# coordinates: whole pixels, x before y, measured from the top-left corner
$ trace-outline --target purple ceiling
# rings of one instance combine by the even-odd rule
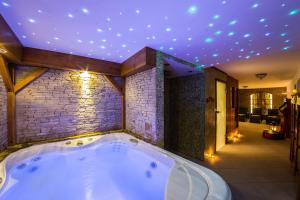
[[[294,50],[300,48],[300,1],[291,0],[183,0],[96,0],[1,0],[0,12],[25,46],[57,51],[113,61],[122,62],[142,48],[148,46],[203,66],[217,65],[239,60],[244,60],[259,56],[277,52]]]

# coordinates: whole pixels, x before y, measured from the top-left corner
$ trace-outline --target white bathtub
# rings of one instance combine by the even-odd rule
[[[52,199],[83,199],[91,200],[98,199],[128,199],[132,200],[137,199],[145,199],[190,200],[211,199],[220,200],[231,200],[231,193],[229,187],[220,176],[208,169],[162,149],[135,138],[125,133],[112,133],[110,134],[32,146],[13,153],[0,163],[0,175],[1,179],[0,188],[0,200],[30,200],[43,198],[43,200]]]

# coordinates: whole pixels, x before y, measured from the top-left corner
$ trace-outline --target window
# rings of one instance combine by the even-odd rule
[[[262,108],[263,112],[263,113],[267,113],[268,109],[273,109],[273,95],[271,93],[267,93],[261,92],[263,93],[254,93],[250,95],[250,112],[253,113],[253,109],[258,108]]]

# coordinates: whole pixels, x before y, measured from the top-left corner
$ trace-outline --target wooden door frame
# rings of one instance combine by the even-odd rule
[[[225,84],[225,98],[227,102],[227,82],[223,80],[216,78],[215,81],[215,104],[214,108],[215,116],[215,149],[214,149],[216,154],[217,150],[217,115],[216,111],[217,107],[217,82],[220,82]],[[225,119],[226,123],[225,136],[225,143],[226,145],[227,137],[227,105],[226,103],[225,109],[226,109],[225,111],[226,115]]]

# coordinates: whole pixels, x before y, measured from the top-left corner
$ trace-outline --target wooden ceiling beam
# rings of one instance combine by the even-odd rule
[[[0,55],[0,75],[1,75],[5,86],[7,90],[7,92],[13,92],[14,90],[14,85],[12,80],[13,80],[10,73],[8,66],[5,59]]]
[[[23,47],[21,43],[12,30],[6,22],[1,14],[0,15],[0,54],[6,57],[7,59],[8,60],[14,63],[19,63],[21,60]]]
[[[16,94],[19,92],[32,82],[44,74],[48,69],[49,68],[39,68],[35,70],[28,75],[23,79],[15,84],[14,89],[14,90]]]
[[[23,50],[23,57],[21,63],[22,65],[38,67],[43,67],[55,69],[70,70],[87,70],[93,72],[109,75],[120,76],[120,72],[121,64],[109,61],[101,60],[74,55],[57,52],[50,51],[46,50],[25,47]]]
[[[156,50],[153,49],[148,47],[146,47],[141,50],[129,58],[121,64],[121,75],[124,76],[129,76],[134,74],[140,72],[156,67]]]
[[[105,75],[105,77],[113,86],[118,92],[122,97],[123,95],[124,94],[122,89],[116,82],[112,77],[113,76]]]

